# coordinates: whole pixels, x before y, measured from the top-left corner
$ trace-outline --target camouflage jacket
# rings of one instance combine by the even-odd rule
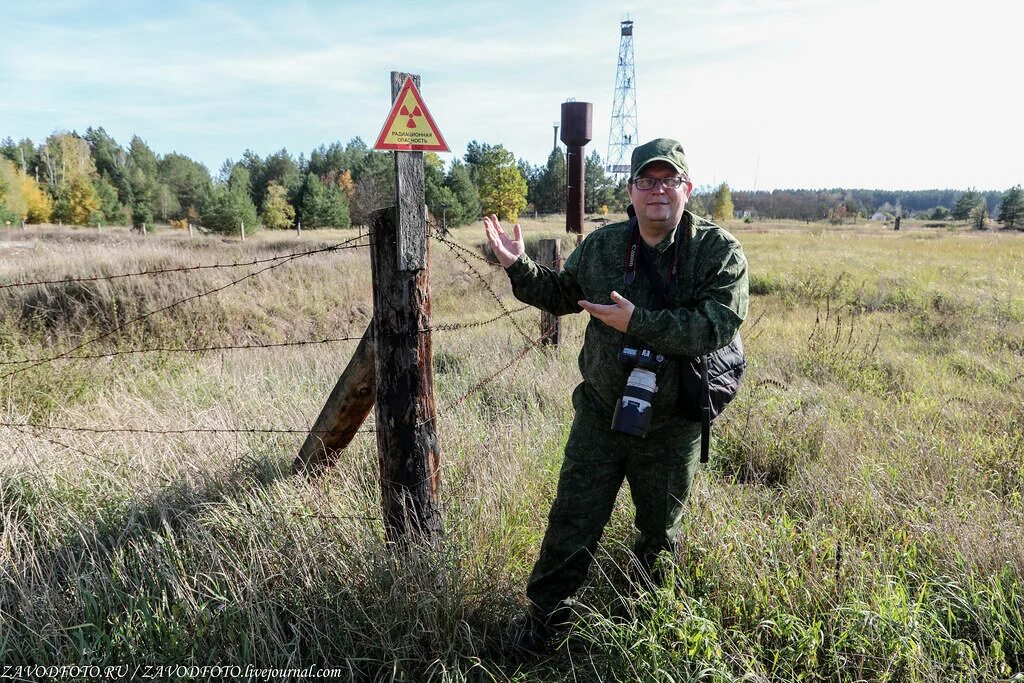
[[[676,281],[670,309],[656,310],[656,291],[640,268],[631,284],[624,284],[626,253],[630,243],[631,225],[628,221],[611,224],[591,232],[566,260],[560,274],[538,264],[524,254],[506,270],[516,298],[556,315],[580,312],[579,299],[601,304],[611,304],[610,293],[615,290],[636,306],[625,334],[591,317],[579,357],[584,393],[610,416],[622,392],[631,369],[618,361],[618,354],[623,345],[652,349],[670,356],[698,356],[718,349],[731,342],[748,311],[747,261],[737,240],[722,228],[686,211],[679,227],[653,248],[646,248],[662,282],[666,284],[674,253],[675,234],[691,235],[689,245],[681,245]],[[677,403],[679,367],[675,358],[658,372],[652,428],[669,419],[679,419]]]

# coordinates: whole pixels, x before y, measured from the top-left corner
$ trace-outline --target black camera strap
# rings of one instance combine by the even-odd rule
[[[658,300],[658,310],[663,310],[671,307],[672,298],[677,284],[676,274],[678,267],[681,246],[684,240],[680,236],[680,232],[683,228],[683,221],[677,228],[673,246],[674,250],[673,260],[669,272],[667,287],[662,281],[651,259],[651,249],[644,244],[641,236],[637,219],[632,217],[631,222],[632,228],[630,242],[627,252],[626,271],[624,279],[627,285],[633,281],[637,262],[641,266]]]

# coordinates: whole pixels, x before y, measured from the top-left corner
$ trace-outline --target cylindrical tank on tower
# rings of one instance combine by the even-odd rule
[[[592,140],[592,103],[568,101],[561,104],[561,129],[560,138],[562,142],[568,146],[583,146]]]

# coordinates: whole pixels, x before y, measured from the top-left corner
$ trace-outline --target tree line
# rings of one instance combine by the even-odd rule
[[[200,226],[211,231],[230,233],[262,227],[270,229],[340,227],[366,223],[372,211],[393,203],[394,186],[393,155],[369,149],[362,138],[322,145],[297,159],[286,148],[264,157],[248,149],[239,160],[226,159],[215,176],[206,166],[180,153],[158,154],[137,135],[123,147],[101,127],[89,128],[84,133],[57,131],[37,145],[27,138],[16,142],[9,137],[0,142],[0,221],[43,223],[59,221],[74,225],[129,224],[138,227],[158,221]],[[488,212],[513,221],[528,206],[539,212],[558,212],[564,209],[565,155],[558,149],[545,167],[534,167],[500,145],[472,141],[463,156],[446,165],[437,154],[425,153],[425,200],[433,215],[448,226],[463,226]],[[625,188],[606,175],[596,152],[586,159],[587,189],[585,200],[588,211],[598,211],[603,207],[624,208]]]
[[[372,211],[393,203],[394,181],[392,154],[370,150],[361,138],[322,145],[296,158],[284,148],[264,158],[248,149],[239,160],[226,159],[215,176],[202,164],[180,153],[157,154],[137,134],[123,147],[101,127],[89,128],[84,133],[57,131],[38,144],[9,137],[0,142],[0,223],[26,221],[31,223],[62,222],[75,225],[128,224],[138,227],[158,221],[197,225],[211,231],[233,233],[244,230],[339,227],[366,223]],[[733,191],[725,184],[697,189],[687,206],[698,214],[724,221],[736,215],[841,222],[881,211],[896,215],[965,220],[982,227],[991,215],[1011,228],[1024,224],[1024,199],[1019,185],[1005,192],[966,190],[897,191],[846,189],[815,190]],[[425,153],[425,200],[434,217],[449,227],[461,226],[493,212],[504,220],[515,220],[522,210],[555,214],[564,211],[567,169],[565,151],[556,146],[543,166],[534,166],[500,145],[471,141],[464,155],[445,164],[437,154]],[[597,151],[585,157],[584,211],[591,213],[623,212],[629,201],[625,181],[609,176]]]
[[[987,218],[997,218],[1005,227],[1018,228],[1024,226],[1024,194],[1019,184],[1005,191],[979,191],[972,187],[965,191],[952,189],[908,191],[850,189],[746,191],[732,191],[731,197],[737,211],[763,218],[779,218],[812,221],[826,220],[837,223],[862,217],[869,217],[880,212],[891,217],[917,217],[930,220],[965,220],[977,227],[984,227]],[[710,206],[710,200],[722,187],[714,189],[702,187],[695,192],[694,200]]]

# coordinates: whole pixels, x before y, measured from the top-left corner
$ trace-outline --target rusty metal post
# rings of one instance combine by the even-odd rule
[[[583,229],[585,178],[585,158],[584,147],[592,139],[592,103],[567,101],[561,104],[561,140],[567,147],[566,223],[566,231],[578,235],[577,241],[582,239]]]
[[[539,244],[539,263],[557,272],[561,272],[562,262],[560,245],[561,241],[557,239],[540,239]],[[542,310],[541,315],[541,344],[558,346],[560,339],[561,327],[560,318]]]
[[[385,534],[389,542],[432,541],[440,537],[442,528],[438,491],[440,483],[439,460],[440,452],[435,429],[436,410],[433,387],[432,338],[428,331],[431,321],[428,250],[424,206],[424,168],[422,152],[395,152],[397,206],[377,212],[372,217],[371,261],[374,304],[373,336],[375,341],[376,397],[376,423]],[[391,72],[392,100],[397,99],[408,73]],[[414,82],[419,85],[419,76],[412,75]]]

